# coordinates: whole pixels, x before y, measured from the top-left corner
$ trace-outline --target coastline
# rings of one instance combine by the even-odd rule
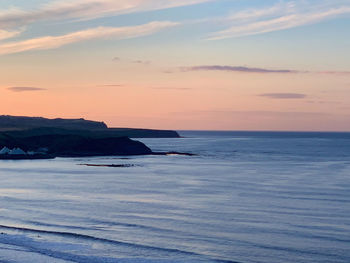
[[[335,135],[330,135],[327,140],[320,140],[316,135],[313,139],[289,138],[285,135],[257,137],[249,133],[230,137],[213,132],[210,137],[201,133],[182,139],[141,139],[154,151],[164,152],[168,150],[197,153],[197,157],[148,155],[128,157],[76,158],[57,158],[53,160],[21,161],[0,161],[2,211],[0,243],[2,260],[9,262],[69,262],[73,261],[97,263],[104,262],[156,263],[165,262],[201,263],[228,262],[281,262],[285,263],[304,262],[345,262],[349,255],[346,225],[349,211],[344,204],[349,201],[349,176],[350,140],[346,138],[340,139]],[[27,260],[29,249],[32,253],[33,259]],[[179,250],[195,254],[182,254]],[[167,249],[178,249],[174,252]]]
[[[64,158],[77,158],[82,157],[80,158],[89,157],[107,157],[128,156],[152,156],[150,155],[157,156],[171,156],[175,155],[184,156],[197,156],[197,154],[184,152],[177,152],[171,151],[169,152],[153,152],[145,154],[129,154],[121,155],[123,154],[116,155],[94,154],[88,155],[90,154],[75,154],[59,155],[55,155],[51,154],[45,155],[40,154],[36,155],[0,155],[0,161],[3,160],[43,160],[47,159]]]

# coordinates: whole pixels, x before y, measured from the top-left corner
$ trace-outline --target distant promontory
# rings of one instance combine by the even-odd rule
[[[50,119],[39,117],[28,117],[16,116],[0,115],[0,132],[11,132],[18,131],[18,134],[24,132],[26,134],[36,135],[37,132],[40,135],[45,133],[46,128],[50,134],[54,133],[63,134],[67,131],[71,135],[75,130],[75,134],[92,134],[98,137],[112,136],[113,137],[120,137],[125,136],[131,138],[180,138],[179,134],[175,131],[167,130],[143,129],[135,128],[110,128],[103,122],[92,121],[81,118],[77,119],[64,119],[62,118]]]
[[[50,119],[39,117],[25,117],[9,116],[0,116],[0,149],[4,149],[3,153],[0,152],[0,159],[36,159],[60,157],[106,156],[109,155],[136,155],[153,154],[150,148],[138,141],[133,140],[129,138],[176,138],[180,137],[176,131],[127,128],[109,128],[105,123],[82,119]]]

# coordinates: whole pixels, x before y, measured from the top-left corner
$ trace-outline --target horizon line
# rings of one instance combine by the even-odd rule
[[[350,130],[346,131],[338,131],[320,130],[314,130],[316,131],[308,130],[206,130],[202,129],[198,130],[191,130],[193,129],[188,130],[178,129],[174,129],[175,131],[180,132],[262,132],[260,133],[267,132],[271,132],[290,133],[350,133]],[[148,128],[151,129],[153,128]]]

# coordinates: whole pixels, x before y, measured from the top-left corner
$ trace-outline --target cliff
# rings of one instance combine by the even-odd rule
[[[10,116],[6,115],[2,115],[0,118],[0,130],[22,129],[26,129],[42,127],[53,127],[69,129],[82,129],[86,130],[97,129],[106,129],[108,128],[106,124],[102,122],[91,121],[80,118],[81,119],[64,119],[58,118],[54,119],[50,119],[39,117]]]
[[[129,128],[110,128],[103,122],[99,122],[82,119],[63,119],[59,118],[55,119],[50,119],[39,117],[23,117],[2,115],[0,118],[0,132],[6,132],[8,135],[17,137],[18,136],[23,137],[45,135],[53,134],[68,135],[75,134],[99,138],[108,137],[119,137],[142,138],[176,138],[180,137],[176,131],[166,130],[143,129]]]
[[[125,155],[136,155],[155,154],[147,146],[140,142],[129,139],[129,137],[134,137],[163,138],[165,137],[172,138],[180,136],[174,131],[151,130],[143,129],[121,128],[109,128],[102,122],[97,122],[80,119],[48,119],[37,117],[26,117],[0,116],[0,148],[5,146],[12,149],[19,148],[27,152],[31,152],[33,155],[27,154],[23,156],[12,156],[8,154],[1,155],[0,159],[19,159],[67,157],[102,156]]]

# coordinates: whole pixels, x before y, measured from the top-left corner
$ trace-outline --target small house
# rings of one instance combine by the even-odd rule
[[[26,151],[25,153],[22,149],[18,148],[15,148],[13,149],[7,154],[12,155],[26,155]]]
[[[3,147],[0,151],[0,155],[4,155],[9,154],[10,150],[9,148],[5,147]]]

